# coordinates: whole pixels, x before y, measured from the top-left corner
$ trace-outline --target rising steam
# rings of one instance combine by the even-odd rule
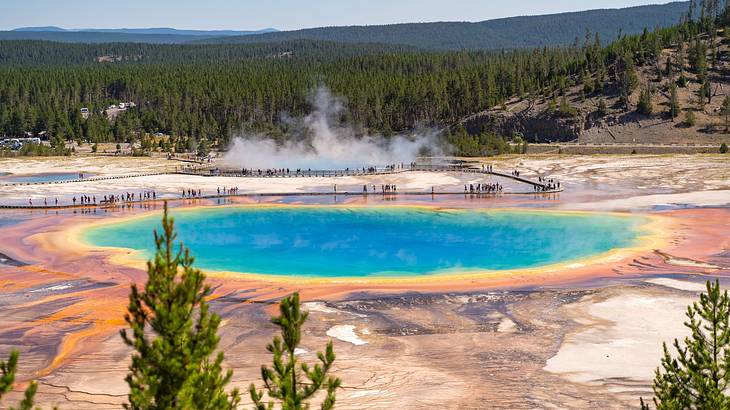
[[[224,158],[226,164],[239,168],[267,169],[274,168],[307,169],[337,169],[370,167],[413,162],[420,155],[443,155],[443,151],[436,132],[408,135],[399,135],[389,138],[378,135],[358,136],[352,128],[339,125],[337,120],[343,112],[344,107],[341,101],[330,94],[327,89],[319,88],[312,98],[313,112],[298,122],[292,134],[287,136],[287,141],[281,144],[268,137],[260,135],[244,135],[234,138],[231,146]]]

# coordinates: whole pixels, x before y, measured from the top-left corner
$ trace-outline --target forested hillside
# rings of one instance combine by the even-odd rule
[[[689,2],[675,2],[670,4],[643,6],[620,9],[609,9],[536,16],[515,17],[471,23],[465,22],[446,22],[399,24],[375,26],[328,27],[271,33],[253,36],[221,38],[217,40],[205,39],[200,42],[241,43],[265,42],[298,39],[325,40],[356,43],[369,42],[409,45],[425,49],[438,50],[492,50],[542,47],[573,44],[576,37],[583,38],[587,30],[597,34],[605,41],[612,41],[622,34],[639,34],[646,28],[668,27],[678,24],[688,8]]]
[[[0,31],[0,40],[39,40],[74,43],[99,43],[122,42],[169,44],[197,43],[265,43],[305,39],[354,43],[379,43],[405,45],[431,50],[493,50],[571,45],[577,37],[582,38],[587,30],[599,34],[604,41],[612,41],[622,34],[636,34],[647,28],[667,27],[678,23],[688,6],[688,2],[675,2],[670,4],[633,7],[621,9],[608,9],[548,15],[516,17],[476,22],[442,22],[340,27],[325,27],[274,33],[245,32],[238,35],[234,32],[199,31],[164,29],[133,29],[68,31],[55,27],[27,28],[11,31]],[[266,28],[263,32],[272,31]]]
[[[616,60],[608,83],[601,86],[595,73],[588,69],[573,85],[556,92],[516,97],[504,104],[464,118],[456,129],[463,127],[471,133],[494,133],[505,136],[516,135],[530,142],[578,142],[582,145],[623,143],[636,145],[661,144],[720,146],[730,142],[730,35],[726,21],[715,17],[724,10],[727,14],[728,2],[704,1],[693,4],[696,18],[674,29],[664,31],[676,33],[657,42],[652,42],[650,33],[628,40],[646,44],[643,52],[626,55]]]
[[[374,44],[349,44],[325,41],[297,40],[269,43],[226,45],[171,45],[136,43],[67,44],[52,42],[26,40],[22,41],[0,41],[0,66],[25,65],[36,67],[45,66],[80,65],[98,63],[164,63],[177,64],[197,61],[220,62],[230,62],[257,59],[284,59],[297,61],[306,60],[322,61],[355,56],[418,51],[413,47],[396,45]]]
[[[715,0],[704,0],[707,18],[624,38],[606,46],[595,33],[587,35],[576,46],[492,53],[481,51],[438,52],[379,45],[352,45],[306,41],[269,45],[211,46],[154,45],[74,45],[24,41],[0,43],[0,133],[10,136],[47,131],[57,142],[66,137],[84,141],[141,141],[158,132],[171,136],[165,149],[186,150],[202,145],[226,147],[231,136],[242,130],[254,130],[284,139],[290,122],[282,121],[282,114],[298,118],[311,112],[310,95],[322,85],[343,98],[346,110],[339,120],[361,131],[389,135],[423,126],[438,128],[451,126],[469,115],[501,105],[513,98],[531,101],[541,98],[552,102],[547,115],[572,117],[574,109],[565,97],[579,86],[584,96],[615,98],[625,111],[631,111],[630,98],[639,85],[634,73],[637,67],[665,66],[663,50],[691,41],[712,44],[698,35],[714,38],[721,9]],[[480,154],[479,145],[492,140],[460,134],[448,137],[463,152]],[[105,112],[107,105],[131,101],[135,106],[112,116]],[[704,53],[716,60],[727,58],[704,45]],[[89,108],[89,119],[82,118],[81,108]]]
[[[513,53],[497,56],[481,53],[433,53],[411,52],[316,59],[262,58],[241,63],[200,61],[156,64],[110,63],[37,67],[23,66],[0,66],[0,123],[6,135],[15,135],[24,130],[49,130],[55,135],[70,137],[82,135],[93,140],[126,139],[141,132],[163,132],[169,134],[214,139],[221,135],[224,143],[228,135],[242,127],[271,128],[278,126],[280,113],[299,117],[309,112],[308,96],[316,87],[325,86],[346,99],[350,120],[357,126],[386,133],[409,129],[417,124],[432,125],[449,123],[466,114],[498,104],[507,96],[532,88],[555,87],[574,70],[570,50],[550,50],[533,53]],[[109,103],[133,101],[138,106],[108,125],[101,112]],[[88,121],[81,121],[79,109],[88,106],[93,113]]]

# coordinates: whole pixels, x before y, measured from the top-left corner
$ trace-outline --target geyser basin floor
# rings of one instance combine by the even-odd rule
[[[412,207],[361,207],[272,206],[268,207],[235,207],[191,209],[173,212],[180,238],[196,257],[196,265],[207,270],[291,277],[328,278],[378,278],[529,269],[599,255],[612,250],[636,245],[648,218],[610,214],[570,213],[531,211],[448,209]],[[131,249],[137,251],[136,258],[150,258],[153,244],[150,228],[159,225],[159,212],[154,214],[116,222],[93,225],[81,233],[83,240],[92,246]]]

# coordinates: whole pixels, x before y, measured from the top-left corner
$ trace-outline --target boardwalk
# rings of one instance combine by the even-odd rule
[[[491,175],[514,180],[532,187],[531,191],[515,192],[464,191],[459,189],[452,190],[406,191],[370,192],[358,191],[300,192],[241,193],[202,195],[190,197],[160,197],[153,199],[119,200],[121,201],[76,204],[54,204],[44,205],[0,204],[0,209],[64,209],[129,206],[139,204],[150,204],[166,201],[210,200],[239,197],[243,198],[288,197],[368,197],[381,196],[389,199],[413,196],[443,196],[464,195],[468,197],[487,197],[511,195],[525,196],[529,195],[542,196],[562,192],[563,188],[552,188],[546,184],[508,173],[499,172],[492,170],[450,165],[446,166],[440,165],[417,165],[412,167],[374,170],[318,170],[295,172],[253,172],[230,171],[208,168],[186,168],[168,172],[135,174],[103,177],[94,177],[75,180],[17,184],[21,185],[49,185],[112,180],[145,176],[178,174],[208,177],[255,178],[331,178],[391,175],[414,172],[455,173],[466,174]]]
[[[257,170],[258,172],[251,172],[245,173],[240,171],[224,170],[213,168],[190,169],[178,171],[179,174],[193,175],[210,177],[215,176],[246,178],[295,178],[324,177],[333,178],[351,176],[366,176],[389,175],[410,172],[434,172],[439,173],[448,172],[469,173],[487,175],[492,175],[515,180],[530,185],[541,188],[545,192],[556,192],[561,190],[548,190],[548,185],[543,183],[507,173],[490,170],[454,165],[417,165],[409,167],[397,168],[392,170],[382,169],[371,171],[360,169],[332,170],[319,170],[291,171],[268,173],[263,170]]]

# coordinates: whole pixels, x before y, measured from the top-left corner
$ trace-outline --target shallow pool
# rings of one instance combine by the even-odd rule
[[[0,174],[0,184],[38,183],[57,182],[76,180],[91,177],[92,174],[85,173],[81,174],[77,172],[73,172],[71,173],[51,173],[29,174],[10,174],[4,175]]]

